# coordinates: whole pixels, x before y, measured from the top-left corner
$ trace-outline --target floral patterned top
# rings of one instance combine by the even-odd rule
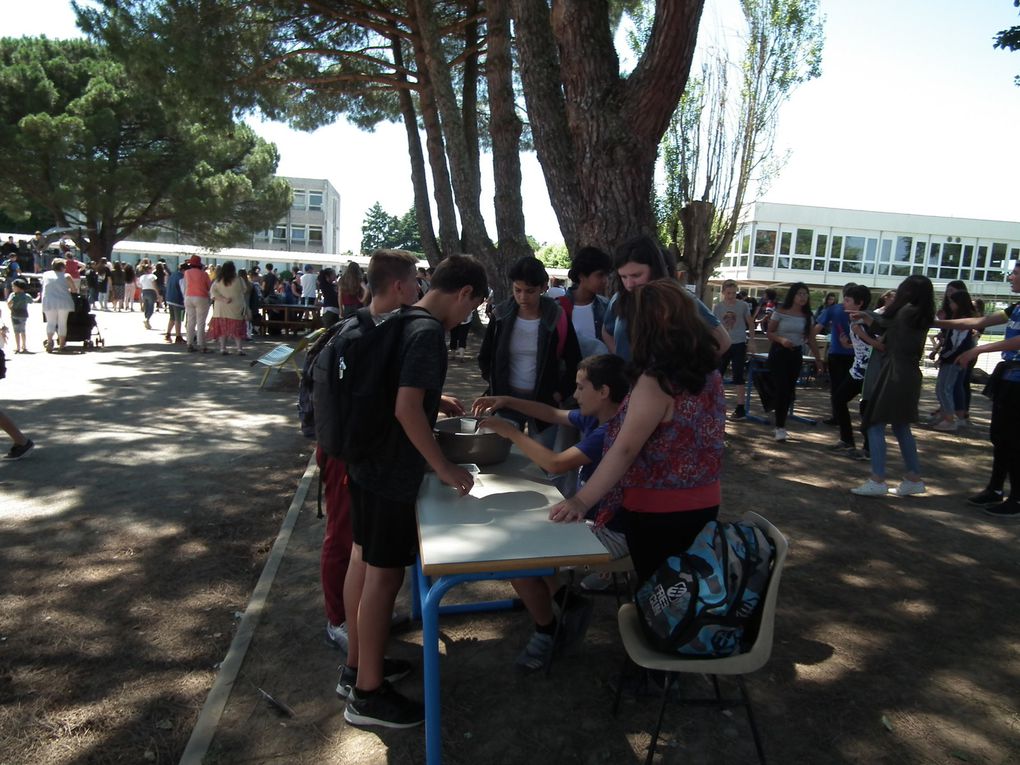
[[[704,388],[697,396],[684,391],[674,397],[673,419],[658,424],[619,483],[604,497],[596,524],[603,525],[622,507],[635,512],[671,512],[700,509],[719,504],[721,493],[720,485],[725,427],[725,402],[721,377],[717,371],[707,376]],[[619,433],[630,402],[629,394],[624,400],[616,416],[609,422],[605,438],[603,456],[611,447]]]

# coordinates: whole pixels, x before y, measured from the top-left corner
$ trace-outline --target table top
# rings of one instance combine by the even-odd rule
[[[562,499],[560,493],[530,461],[514,450],[504,463],[483,468],[470,494],[458,498],[454,489],[442,484],[434,473],[427,473],[418,496],[417,512],[422,570],[428,576],[462,573],[478,573],[603,563],[610,561],[610,555],[584,523],[555,523],[547,519],[549,507]]]

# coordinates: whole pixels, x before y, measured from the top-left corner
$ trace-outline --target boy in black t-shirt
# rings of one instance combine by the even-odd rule
[[[393,690],[389,683],[407,674],[409,667],[384,660],[393,606],[403,580],[405,567],[414,563],[418,544],[414,503],[428,463],[443,483],[455,487],[462,496],[470,491],[474,482],[469,472],[447,460],[432,435],[447,370],[444,333],[460,323],[481,304],[488,291],[485,269],[471,256],[450,256],[437,267],[428,292],[415,305],[429,312],[436,321],[423,317],[406,322],[398,353],[400,370],[394,417],[401,426],[393,450],[373,461],[348,465],[354,538],[350,569],[345,582],[344,594],[349,640],[347,662],[342,670],[337,693],[348,698],[344,718],[351,724],[406,728],[424,722],[424,707]]]

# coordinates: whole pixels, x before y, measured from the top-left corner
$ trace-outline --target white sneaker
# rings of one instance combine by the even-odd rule
[[[956,421],[943,420],[931,426],[933,430],[943,432],[958,432],[958,426]]]
[[[888,487],[886,483],[882,482],[876,482],[870,479],[859,486],[850,489],[851,493],[861,496],[885,496],[888,492]]]
[[[348,632],[346,622],[337,625],[333,625],[327,622],[326,629],[326,640],[327,644],[342,651],[346,654],[348,650]]]
[[[926,491],[926,487],[923,481],[912,481],[904,479],[896,488],[890,492],[897,496],[907,496],[924,494]]]
[[[774,432],[774,439],[778,442],[782,442],[787,440],[788,435],[787,431],[783,428],[776,428]]]

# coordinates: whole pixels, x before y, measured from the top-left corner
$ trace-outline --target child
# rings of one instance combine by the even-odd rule
[[[433,316],[436,322],[423,318],[406,321],[398,353],[400,365],[393,418],[398,425],[393,447],[364,462],[348,464],[354,544],[343,596],[348,628],[348,655],[337,686],[346,692],[345,720],[350,724],[405,728],[424,723],[424,707],[392,689],[387,680],[405,675],[408,670],[383,660],[394,603],[403,581],[405,568],[415,562],[418,547],[415,502],[428,463],[442,482],[455,488],[460,496],[469,492],[474,482],[470,472],[446,460],[431,432],[439,411],[446,372],[445,334],[479,306],[489,291],[484,267],[471,256],[453,255],[444,259],[436,270],[429,291],[415,304]]]
[[[487,393],[496,396],[509,396],[536,401],[555,407],[567,399],[573,391],[577,365],[581,357],[576,334],[562,309],[554,300],[543,295],[549,277],[542,263],[534,257],[524,257],[514,262],[509,272],[513,296],[496,307],[482,343],[478,359],[482,377],[490,384]],[[532,420],[530,427],[538,431],[547,431],[547,424]]]
[[[721,357],[719,367],[720,374],[725,374],[727,366],[732,365],[732,383],[736,389],[736,404],[732,419],[736,421],[746,419],[746,388],[744,376],[748,338],[754,337],[754,323],[749,305],[745,302],[737,299],[737,283],[732,280],[726,280],[722,286],[722,299],[713,306],[713,314],[719,319],[729,335],[730,347]]]
[[[481,426],[508,438],[530,459],[547,472],[555,474],[577,469],[581,486],[593,472],[601,459],[606,426],[618,410],[629,389],[629,384],[624,372],[625,362],[618,356],[608,354],[586,358],[580,363],[576,376],[575,397],[578,409],[561,410],[537,402],[502,396],[482,397],[476,400],[473,407],[475,413],[482,414],[502,409],[512,409],[530,417],[552,423],[576,427],[581,433],[581,442],[558,453],[529,438],[506,420],[491,417],[482,421]],[[524,578],[510,580],[535,623],[535,630],[515,664],[527,671],[540,669],[547,664],[552,652],[580,639],[583,635],[591,614],[591,601],[575,598],[578,607],[563,615],[564,623],[559,633],[560,645],[554,645],[557,623],[553,602],[561,599],[555,579]],[[592,530],[616,559],[627,555],[625,538],[613,519],[607,524],[592,525]],[[593,522],[597,512],[594,508],[586,517]]]
[[[871,346],[867,334],[860,321],[852,323],[849,339],[853,352],[853,360],[848,375],[833,392],[831,398],[833,413],[840,431],[840,440],[828,448],[834,452],[846,452],[848,456],[856,458],[860,455],[856,450],[848,403],[861,393],[865,374],[871,353]],[[854,311],[859,312],[868,308],[870,301],[870,290],[862,285],[853,285],[846,288],[843,298],[843,307],[846,312]]]
[[[15,341],[15,353],[28,353],[26,341],[26,324],[28,316],[28,306],[31,301],[30,297],[27,293],[27,282],[19,278],[12,281],[12,293],[7,302],[10,310],[12,327]]]

